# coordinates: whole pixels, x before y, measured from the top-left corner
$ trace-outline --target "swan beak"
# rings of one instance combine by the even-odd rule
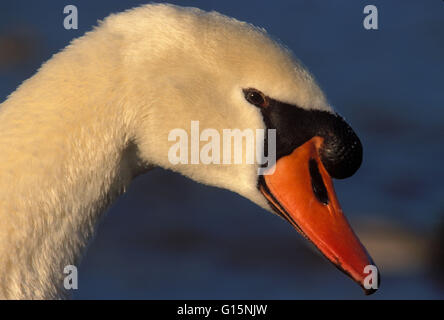
[[[372,288],[368,289],[364,285],[369,269],[363,270],[368,265],[374,265],[373,261],[353,231],[344,215],[336,197],[331,177],[322,164],[318,152],[323,140],[322,138],[314,137],[291,153],[278,159],[272,174],[260,176],[259,188],[275,211],[294,226],[302,235],[313,243],[329,261],[359,284],[367,295],[374,293],[377,289]]]

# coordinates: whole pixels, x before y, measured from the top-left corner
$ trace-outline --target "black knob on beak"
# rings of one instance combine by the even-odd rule
[[[331,177],[338,179],[343,179],[352,176],[359,168],[362,162],[363,156],[363,150],[361,142],[353,130],[340,115],[330,115],[326,118],[326,122],[320,129],[319,135],[324,138],[324,142],[320,150],[321,161]]]

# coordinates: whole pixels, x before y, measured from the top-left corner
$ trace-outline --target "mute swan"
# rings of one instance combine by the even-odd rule
[[[372,260],[349,226],[337,201],[330,177],[343,178],[350,176],[359,168],[362,158],[361,144],[351,128],[333,110],[312,77],[286,49],[269,38],[264,30],[216,13],[168,5],[147,5],[105,18],[97,28],[72,42],[69,46],[46,62],[34,76],[27,80],[0,105],[0,298],[59,298],[67,295],[63,288],[64,266],[76,264],[104,209],[127,187],[133,178],[155,166],[171,169],[202,183],[231,190],[287,220],[320,250],[323,255],[362,286],[366,275],[363,270]],[[223,164],[173,165],[168,160],[168,133],[175,128],[187,129],[192,120],[199,120],[201,128],[277,129],[277,161],[273,175],[257,175],[258,164]]]

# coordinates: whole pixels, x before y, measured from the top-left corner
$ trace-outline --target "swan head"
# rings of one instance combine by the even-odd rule
[[[142,161],[179,172],[199,182],[231,190],[240,194],[262,207],[283,217],[320,250],[325,257],[362,286],[368,295],[376,290],[364,287],[366,265],[373,265],[372,260],[352,230],[343,214],[334,191],[332,178],[345,178],[352,175],[360,166],[362,159],[362,146],[354,131],[332,108],[312,76],[286,48],[270,38],[264,30],[214,12],[209,13],[194,9],[165,5],[149,5],[107,19],[103,24],[115,34],[121,35],[125,42],[124,65],[125,92],[134,122],[134,136]],[[246,156],[249,142],[245,139],[242,145],[242,163],[223,163],[224,133],[225,129],[251,130],[255,133],[263,129],[265,140],[262,147],[270,154],[275,150],[275,161],[247,163]],[[203,163],[199,157],[203,146],[210,142],[220,147],[219,162]],[[186,152],[185,161],[171,161],[172,147],[178,143],[186,143],[185,149],[176,148],[173,153]],[[267,134],[271,128],[275,130],[275,142]],[[258,174],[261,168],[268,165],[267,169]],[[197,154],[197,162],[191,159]],[[207,129],[205,137],[201,135]]]

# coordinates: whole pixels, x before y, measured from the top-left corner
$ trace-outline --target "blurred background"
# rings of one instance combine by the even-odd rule
[[[365,298],[360,288],[318,254],[289,224],[231,192],[201,185],[172,172],[156,169],[136,179],[127,192],[109,210],[79,269],[79,289],[72,295],[76,299],[223,299],[444,299],[444,193],[442,164],[444,157],[444,2],[440,0],[420,1],[343,1],[297,0],[266,1],[202,0],[169,2],[218,12],[261,26],[291,49],[316,77],[332,103],[358,133],[364,145],[364,164],[352,178],[335,182],[338,197],[352,225],[380,268],[382,276],[381,288],[376,294]],[[147,3],[142,1],[20,1],[0,2],[0,103],[24,80],[33,75],[42,63],[109,14]],[[379,31],[363,29],[363,7],[368,4],[376,5],[379,12]],[[69,4],[77,5],[79,15],[79,30],[65,30],[63,8]]]

